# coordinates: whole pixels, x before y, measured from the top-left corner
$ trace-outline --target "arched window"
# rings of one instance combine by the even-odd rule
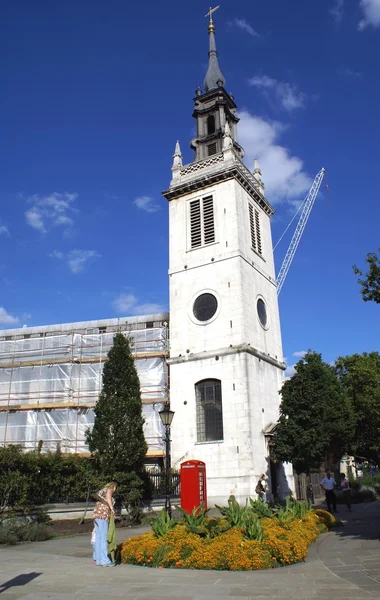
[[[212,115],[210,115],[207,119],[207,131],[208,135],[213,134],[215,131],[215,117]]]
[[[197,436],[197,441],[202,442],[219,441],[223,440],[223,421],[222,402],[221,381],[216,379],[206,379],[195,384],[196,406]]]

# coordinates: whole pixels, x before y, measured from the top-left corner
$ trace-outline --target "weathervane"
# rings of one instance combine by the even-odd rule
[[[221,7],[218,5],[213,8],[211,6],[208,12],[209,13],[206,13],[205,17],[209,17],[209,32],[211,28],[212,30],[213,28],[213,23],[212,14]]]

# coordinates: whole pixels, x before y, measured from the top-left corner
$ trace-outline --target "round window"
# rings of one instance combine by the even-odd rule
[[[267,327],[267,315],[266,306],[264,302],[260,297],[257,301],[257,311],[260,322],[263,327]]]
[[[203,322],[210,320],[215,314],[217,310],[218,306],[217,298],[213,294],[209,293],[203,293],[197,297],[194,303],[193,308],[193,313],[195,317],[198,321]]]

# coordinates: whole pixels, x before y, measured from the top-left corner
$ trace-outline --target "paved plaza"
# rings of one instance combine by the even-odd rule
[[[345,523],[344,527],[324,535],[310,548],[309,555],[305,563],[268,571],[240,572],[194,571],[148,568],[123,565],[109,569],[96,568],[91,562],[91,550],[88,536],[79,536],[11,547],[0,547],[0,588],[1,600],[106,600],[122,598],[128,600],[163,600],[169,598],[180,600],[239,600],[246,599],[265,600],[282,598],[290,600],[315,598],[333,600],[341,598],[356,599],[380,598],[380,502],[370,504],[355,506],[351,514],[342,513]],[[118,530],[118,541],[145,531],[140,529]]]

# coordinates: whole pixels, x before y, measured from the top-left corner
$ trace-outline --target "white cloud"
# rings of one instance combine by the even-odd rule
[[[10,233],[8,228],[4,225],[0,225],[0,235],[3,235],[7,237],[10,237]]]
[[[273,90],[276,99],[284,109],[290,112],[296,109],[304,108],[306,95],[299,91],[296,85],[279,81],[266,75],[262,76],[255,76],[249,79],[249,84],[254,87],[262,91],[263,93],[268,94],[268,90]]]
[[[93,258],[97,258],[101,256],[99,253],[94,250],[83,250],[75,249],[65,253],[58,251],[54,251],[48,256],[61,260],[65,260],[68,266],[72,273],[76,274],[84,271],[85,268],[88,261]]]
[[[130,311],[132,307],[136,304],[137,300],[135,296],[131,294],[120,294],[112,303],[113,308],[118,312],[123,313],[121,312],[126,312]]]
[[[369,26],[378,27],[380,26],[380,0],[360,0],[360,6],[364,13],[364,17],[359,23],[358,28],[361,32]]]
[[[290,378],[294,375],[296,371],[295,370],[295,365],[288,365],[286,369],[284,374],[285,376],[285,378]]]
[[[293,356],[301,358],[303,358],[307,352],[308,351],[297,351],[293,353]]]
[[[55,193],[45,196],[35,194],[27,198],[28,203],[32,206],[25,213],[25,217],[28,224],[41,233],[46,233],[51,226],[62,226],[69,229],[74,223],[72,216],[75,211],[73,203],[79,196],[75,193]]]
[[[161,208],[160,204],[156,203],[155,203],[153,198],[149,196],[140,196],[135,199],[134,202],[138,209],[140,209],[148,213],[153,213],[159,211]]]
[[[130,293],[122,293],[112,302],[112,306],[116,312],[121,313],[128,313],[133,315],[156,314],[166,312],[166,308],[162,305],[155,303],[144,303],[140,304],[136,296]]]
[[[332,5],[329,10],[329,13],[338,24],[342,21],[344,13],[344,0],[334,0],[334,1]]]
[[[5,325],[16,325],[20,322],[19,318],[15,317],[11,315],[2,307],[0,307],[0,324]]]
[[[286,201],[291,203],[309,190],[312,180],[304,170],[302,160],[296,156],[292,156],[290,152],[286,147],[279,145],[278,140],[286,128],[283,124],[276,122],[269,122],[260,117],[251,114],[244,110],[238,114],[240,118],[239,131],[239,140],[246,152],[246,164],[252,171],[255,157],[259,160],[268,199],[272,202]]]
[[[348,79],[359,79],[363,77],[363,75],[361,72],[353,70],[348,67],[342,67],[338,69],[338,75],[339,75]]]
[[[236,27],[244,31],[250,35],[255,37],[259,37],[259,35],[245,18],[236,18],[229,24]]]
[[[166,312],[166,308],[164,306],[157,303],[147,303],[143,304],[138,304],[134,307],[134,311],[136,315],[155,314]]]

